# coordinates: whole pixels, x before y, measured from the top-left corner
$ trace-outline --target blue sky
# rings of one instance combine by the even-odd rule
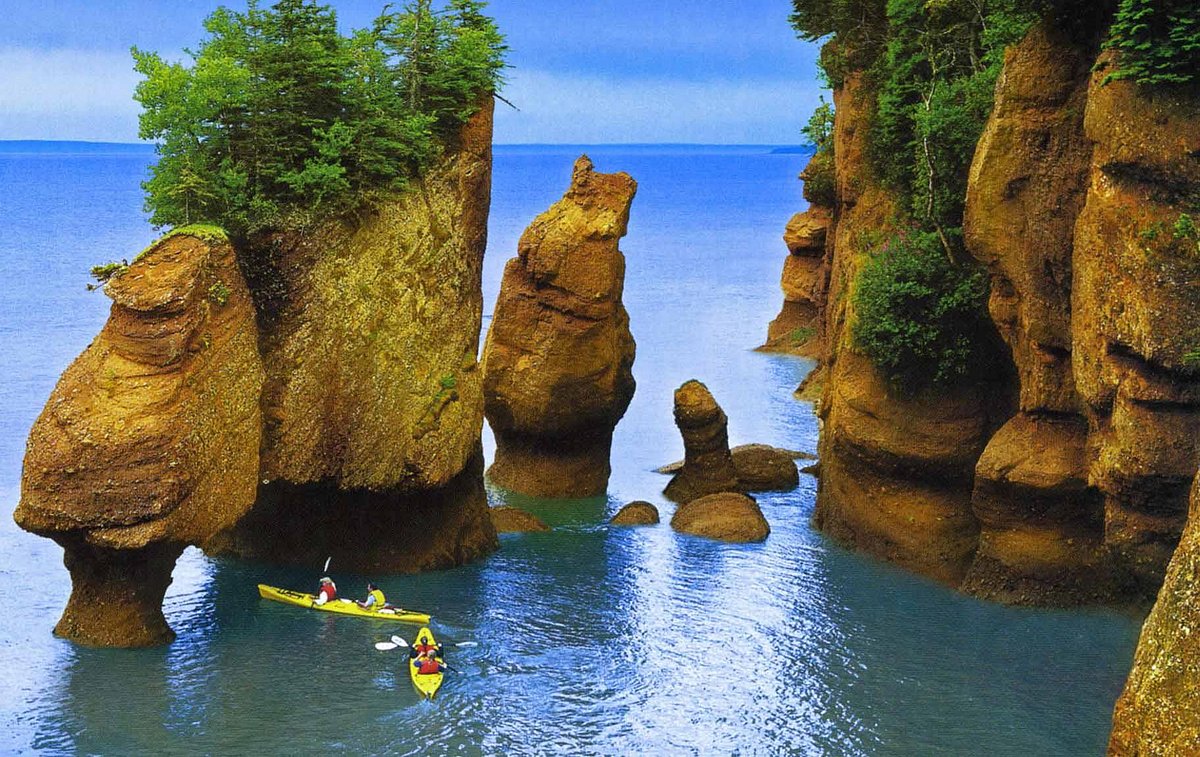
[[[790,0],[493,0],[490,6],[512,46],[510,80],[504,95],[521,109],[498,108],[497,143],[689,142],[787,144],[802,142],[798,130],[817,102],[816,46],[796,39],[787,23]],[[128,48],[135,45],[176,57],[202,37],[201,20],[220,3],[203,0],[5,0],[0,28],[0,139],[43,139],[136,140],[137,107],[130,96],[137,79],[131,68]],[[342,27],[366,26],[386,0],[334,0]],[[244,8],[243,0],[225,3]]]

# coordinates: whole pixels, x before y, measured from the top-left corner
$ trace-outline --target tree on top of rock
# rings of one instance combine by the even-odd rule
[[[204,22],[208,37],[191,53],[191,64],[169,63],[157,54],[134,49],[135,68],[144,78],[134,94],[143,107],[139,136],[157,141],[160,158],[145,186],[152,223],[159,225],[217,222],[235,233],[298,226],[357,207],[399,190],[430,166],[480,104],[480,98],[501,86],[506,48],[501,34],[478,0],[451,0],[442,11],[434,11],[430,0],[415,0],[396,12],[387,6],[371,27],[343,37],[337,30],[335,11],[312,0],[280,0],[267,9],[250,0],[244,13],[220,8]]]

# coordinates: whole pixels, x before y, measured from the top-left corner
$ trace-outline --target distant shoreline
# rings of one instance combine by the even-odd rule
[[[814,149],[807,145],[669,143],[511,143],[493,145],[496,152],[507,153],[589,150],[594,151],[630,151],[705,152],[726,151],[751,152],[784,155],[810,154]],[[61,155],[76,154],[98,155],[103,154],[145,155],[153,154],[155,146],[151,143],[135,142],[103,142],[80,140],[0,140],[0,154],[57,154]]]

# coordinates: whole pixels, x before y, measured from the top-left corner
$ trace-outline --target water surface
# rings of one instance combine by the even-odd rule
[[[0,521],[0,583],[6,591],[0,622],[0,752],[139,754],[228,753],[672,754],[1101,755],[1112,708],[1131,661],[1138,620],[1105,611],[1038,611],[989,605],[832,545],[809,527],[815,483],[805,476],[798,491],[760,498],[773,533],[762,545],[724,545],[674,534],[667,526],[611,530],[603,524],[626,500],[649,499],[670,515],[656,467],[683,454],[671,415],[671,392],[689,377],[705,380],[729,415],[731,438],[815,451],[817,428],[809,406],[790,397],[811,363],[752,352],[779,306],[783,223],[802,203],[795,178],[806,158],[759,148],[590,148],[599,171],[628,170],[640,183],[628,238],[626,300],[638,345],[636,397],[615,436],[609,497],[567,502],[527,500],[492,489],[490,497],[533,510],[556,528],[549,534],[503,536],[500,552],[472,566],[421,576],[374,576],[396,602],[432,611],[442,637],[479,643],[449,652],[453,672],[434,703],[418,702],[399,656],[371,648],[393,629],[350,618],[330,617],[258,600],[256,582],[309,588],[320,570],[281,569],[184,553],[165,610],[179,638],[167,648],[133,651],[80,649],[49,635],[70,590],[58,547]],[[62,370],[102,326],[109,301],[84,289],[89,265],[133,255],[155,236],[142,217],[140,189],[149,154],[55,147],[53,153],[25,149],[0,155],[0,281],[0,506],[9,513],[16,505],[24,437]],[[562,195],[577,149],[498,149],[484,299],[491,310],[503,265],[528,221]],[[341,590],[354,592],[367,578],[337,572]]]

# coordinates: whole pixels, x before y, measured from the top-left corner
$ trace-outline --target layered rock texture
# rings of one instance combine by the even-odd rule
[[[114,303],[107,324],[85,352],[65,371],[30,434],[16,519],[20,527],[54,539],[63,547],[74,590],[55,633],[94,646],[143,646],[173,639],[160,608],[176,558],[188,544],[201,544],[238,521],[254,502],[262,424],[259,401],[265,374],[257,348],[253,306],[231,244],[180,234],[156,244],[106,287]]]
[[[692,379],[679,387],[674,394],[674,418],[684,440],[685,456],[683,466],[672,478],[663,493],[674,502],[684,503],[709,494],[740,491],[741,487],[728,443],[728,419],[706,386]]]
[[[484,352],[486,413],[497,442],[495,461],[488,471],[490,480],[510,490],[541,497],[584,497],[604,494],[608,485],[612,432],[631,401],[636,386],[631,372],[636,349],[622,301],[625,261],[618,245],[626,230],[637,183],[625,173],[599,174],[585,155],[576,162],[570,186],[563,198],[533,222],[519,241],[518,257],[508,261]]]
[[[1082,42],[1046,21],[1008,51],[993,110],[971,163],[964,223],[966,249],[990,272],[990,315],[1008,351],[1013,373],[929,396],[898,396],[851,343],[852,298],[848,296],[865,254],[856,239],[890,228],[895,200],[872,176],[863,141],[874,94],[862,76],[852,74],[836,95],[837,202],[830,231],[831,275],[826,306],[821,474],[815,522],[833,536],[987,598],[1032,605],[1146,601],[1153,597],[1185,521],[1187,490],[1200,461],[1196,370],[1192,358],[1200,337],[1200,280],[1194,240],[1182,240],[1170,230],[1192,206],[1200,175],[1200,119],[1193,99],[1147,96],[1130,83],[1105,81],[1108,71],[1094,36]]]
[[[205,551],[317,565],[330,555],[340,570],[415,570],[460,564],[497,546],[482,486],[482,379],[476,361],[482,309],[480,278],[490,191],[491,103],[469,122],[446,159],[406,194],[351,222],[328,224],[306,235],[276,235],[251,240],[238,250],[210,235],[178,234],[159,242],[105,288],[115,304],[103,332],[62,376],[30,436],[16,520],[23,528],[52,537],[65,547],[74,593],[56,632],[86,644],[135,647],[170,640],[160,606],[175,560],[186,545],[200,545]]]
[[[783,239],[788,251],[781,278],[784,300],[780,314],[769,324],[767,342],[758,349],[763,351],[788,353],[811,357],[819,357],[822,351],[823,313],[829,277],[827,250],[827,240],[832,222],[830,209],[814,205],[807,210],[797,214],[787,223]]]

